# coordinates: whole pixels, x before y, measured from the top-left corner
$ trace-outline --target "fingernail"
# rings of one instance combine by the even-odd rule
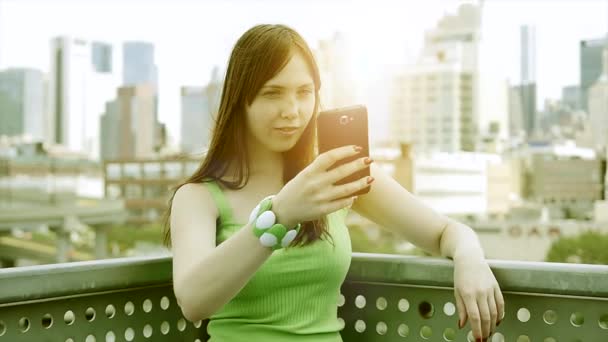
[[[367,178],[367,184],[370,184],[375,180],[373,176],[372,178],[371,176]]]
[[[462,329],[463,325],[462,327],[461,319],[460,321],[459,319],[458,324],[459,329]]]
[[[359,152],[362,151],[362,147],[360,146],[354,146],[354,150],[355,152]]]
[[[369,157],[368,157],[364,159],[364,163],[368,165],[372,163],[373,161],[374,160]]]

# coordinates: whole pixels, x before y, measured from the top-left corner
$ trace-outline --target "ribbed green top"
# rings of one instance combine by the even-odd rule
[[[351,243],[347,228],[343,222],[348,210],[341,210],[328,215],[328,230],[333,239],[333,244],[325,238],[303,247],[291,247],[275,251],[258,270],[242,290],[229,302],[211,317],[207,328],[212,342],[228,342],[237,341],[258,342],[293,341],[338,342],[342,341],[339,332],[343,327],[337,319],[337,305],[340,288],[346,276],[351,260]],[[222,243],[245,224],[233,221],[230,207],[219,186],[213,181],[206,184],[214,199],[219,211],[219,222],[217,228],[217,243]]]

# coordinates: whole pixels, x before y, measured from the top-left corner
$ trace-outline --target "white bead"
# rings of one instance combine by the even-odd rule
[[[297,234],[297,232],[295,229],[287,232],[285,236],[283,238],[281,242],[281,244],[283,247],[287,247],[295,238]]]
[[[276,218],[275,214],[271,211],[265,211],[258,217],[256,223],[256,227],[260,229],[266,229],[271,227],[275,224],[276,220]]]
[[[266,247],[270,247],[274,246],[277,242],[277,237],[269,233],[265,233],[261,235],[259,239],[262,245]]]
[[[249,218],[249,224],[251,224],[257,217],[260,209],[260,205],[258,204],[252,211]]]

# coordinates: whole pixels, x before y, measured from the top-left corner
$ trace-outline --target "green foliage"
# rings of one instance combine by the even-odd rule
[[[546,257],[546,261],[551,262],[562,262],[592,264],[608,264],[608,234],[603,234],[592,231],[588,231],[579,235],[570,237],[562,237],[553,243]]]
[[[149,223],[151,224],[131,225],[118,225],[110,227],[107,232],[108,236],[108,242],[109,246],[118,246],[120,252],[122,253],[134,247],[136,242],[149,242],[149,243],[161,245],[163,237],[162,234],[162,226],[158,223]]]

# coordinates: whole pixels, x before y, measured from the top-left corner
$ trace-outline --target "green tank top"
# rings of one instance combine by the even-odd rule
[[[301,342],[342,342],[339,331],[344,327],[338,320],[337,311],[340,288],[345,278],[351,262],[351,243],[349,234],[344,222],[347,208],[328,215],[328,230],[333,239],[333,244],[325,238],[303,247],[292,247],[275,251],[259,269],[241,291],[229,302],[211,317],[207,329],[211,342],[231,342],[236,341],[259,342],[282,342],[286,341]],[[228,202],[219,186],[214,181],[205,183],[215,202],[219,212],[216,238],[218,244],[224,241],[246,224],[242,222],[235,222]]]

